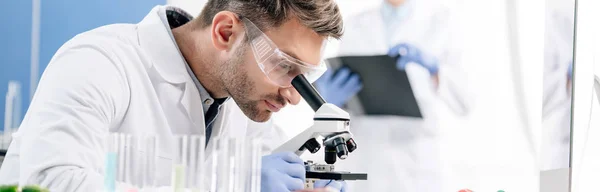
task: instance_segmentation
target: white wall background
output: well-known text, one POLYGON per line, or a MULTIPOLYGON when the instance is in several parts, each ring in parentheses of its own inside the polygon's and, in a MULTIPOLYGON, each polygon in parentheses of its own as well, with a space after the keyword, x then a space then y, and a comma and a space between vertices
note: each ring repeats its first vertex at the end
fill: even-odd
POLYGON ((539 164, 541 104, 542 82, 544 1, 535 0, 529 1, 499 1, 457 0, 452 3, 461 21, 457 29, 461 31, 464 42, 463 63, 468 73, 468 88, 474 97, 472 115, 464 119, 460 119, 448 116, 440 124, 450 126, 441 127, 444 137, 442 144, 444 167, 444 191, 456 191, 463 188, 468 188, 475 191, 496 191, 501 189, 507 191, 539 191, 539 164))
POLYGON ((600 176, 600 106, 596 98, 597 94, 593 88, 594 75, 600 76, 600 38, 599 34, 600 30, 597 20, 600 16, 597 10, 600 6, 600 2, 593 0, 578 0, 576 16, 576 36, 574 76, 573 115, 572 131, 573 136, 572 140, 572 158, 571 165, 572 169, 571 186, 571 191, 575 192, 594 191, 600 187, 598 180, 600 176))

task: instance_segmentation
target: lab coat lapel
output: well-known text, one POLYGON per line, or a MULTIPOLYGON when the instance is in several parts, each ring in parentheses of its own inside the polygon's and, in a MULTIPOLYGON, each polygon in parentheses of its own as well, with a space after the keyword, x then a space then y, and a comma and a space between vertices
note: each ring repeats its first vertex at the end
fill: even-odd
POLYGON ((202 102, 199 92, 194 83, 189 82, 185 84, 185 89, 183 90, 183 94, 180 100, 180 105, 185 111, 187 116, 191 121, 193 125, 194 125, 192 129, 186 132, 192 134, 205 134, 205 126, 203 109, 202 102))
POLYGON ((157 74, 162 82, 155 82, 155 88, 160 98, 162 106, 171 106, 176 103, 169 103, 177 100, 176 108, 165 107, 165 112, 170 115, 178 115, 177 111, 183 111, 185 118, 181 119, 192 123, 179 122, 180 118, 174 118, 178 120, 169 121, 172 133, 177 134, 203 134, 205 130, 203 110, 199 93, 186 69, 187 64, 180 52, 177 45, 171 37, 171 31, 163 22, 162 18, 166 18, 166 11, 164 7, 156 6, 138 25, 138 32, 140 45, 144 51, 152 60, 152 67, 157 74), (165 82, 172 87, 164 85, 165 82))

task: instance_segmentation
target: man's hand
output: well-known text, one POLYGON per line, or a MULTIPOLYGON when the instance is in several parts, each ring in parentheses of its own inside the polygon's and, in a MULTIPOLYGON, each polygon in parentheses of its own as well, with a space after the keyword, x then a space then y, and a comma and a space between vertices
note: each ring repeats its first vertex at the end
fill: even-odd
POLYGON ((344 105, 362 89, 362 83, 358 75, 353 73, 347 68, 340 68, 335 74, 330 70, 328 70, 315 82, 316 88, 326 101, 335 105, 341 108, 344 105))
POLYGON ((295 154, 291 152, 284 152, 273 154, 262 157, 261 184, 261 192, 286 192, 302 190, 304 188, 306 172, 303 160, 295 154))
POLYGON ((433 76, 437 74, 439 69, 437 58, 434 57, 420 50, 420 49, 413 45, 405 43, 401 43, 393 47, 387 52, 390 57, 396 57, 400 56, 397 61, 396 65, 399 70, 405 70, 407 63, 414 63, 428 70, 429 74, 433 76))

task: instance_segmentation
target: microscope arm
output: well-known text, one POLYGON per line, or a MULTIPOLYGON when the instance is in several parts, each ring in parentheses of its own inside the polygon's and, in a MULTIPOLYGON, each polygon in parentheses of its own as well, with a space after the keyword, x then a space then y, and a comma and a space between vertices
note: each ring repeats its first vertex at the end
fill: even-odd
POLYGON ((344 138, 344 142, 349 140, 353 137, 349 131, 349 117, 348 113, 340 109, 336 106, 332 104, 325 104, 316 112, 314 120, 315 118, 314 124, 310 127, 286 142, 274 150, 274 153, 286 151, 291 151, 300 156, 307 149, 312 153, 316 153, 320 148, 321 143, 314 143, 321 137, 325 139, 325 143, 328 144, 326 138, 337 136, 344 138), (305 144, 314 146, 305 146, 305 144))
POLYGON ((332 165, 336 160, 336 155, 341 159, 345 159, 349 153, 356 149, 356 145, 349 130, 349 122, 350 118, 347 112, 332 104, 326 103, 316 90, 306 79, 302 74, 293 79, 292 84, 295 88, 311 107, 315 112, 313 125, 274 150, 274 153, 286 151, 290 151, 295 153, 300 156, 306 149, 315 154, 321 147, 322 143, 325 147, 325 161, 332 165), (317 139, 323 139, 320 144, 317 139))
POLYGON ((293 152, 300 157, 306 149, 312 153, 318 152, 322 145, 325 146, 324 152, 327 165, 313 164, 312 161, 305 162, 306 170, 307 168, 305 186, 306 189, 313 189, 314 183, 318 180, 326 179, 341 180, 367 180, 367 173, 334 172, 334 164, 337 157, 345 160, 349 153, 353 152, 357 147, 349 130, 350 117, 347 112, 332 104, 326 103, 325 101, 302 74, 293 79, 292 84, 295 88, 311 107, 315 112, 313 125, 277 148, 273 152, 275 153, 289 151, 293 152), (320 144, 318 140, 323 140, 320 144))

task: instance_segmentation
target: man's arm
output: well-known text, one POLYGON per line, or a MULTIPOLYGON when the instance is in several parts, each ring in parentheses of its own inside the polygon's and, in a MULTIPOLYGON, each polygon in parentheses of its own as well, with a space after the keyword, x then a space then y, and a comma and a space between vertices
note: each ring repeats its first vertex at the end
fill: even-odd
POLYGON ((98 47, 89 45, 78 45, 59 52, 53 59, 44 73, 28 111, 20 129, 20 184, 36 184, 54 191, 95 191, 101 189, 103 180, 104 164, 104 142, 110 128, 120 121, 127 107, 129 96, 127 81, 118 60, 109 53, 98 47))

